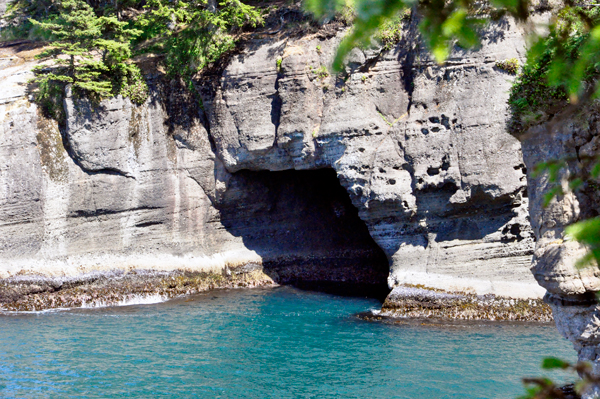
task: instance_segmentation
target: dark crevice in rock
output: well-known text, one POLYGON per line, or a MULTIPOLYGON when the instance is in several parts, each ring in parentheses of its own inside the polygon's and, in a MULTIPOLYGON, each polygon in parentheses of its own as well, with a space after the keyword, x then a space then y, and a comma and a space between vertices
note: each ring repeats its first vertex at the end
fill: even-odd
POLYGON ((73 150, 67 137, 66 130, 65 128, 59 128, 63 146, 70 159, 84 172, 89 175, 105 174, 110 175, 115 175, 136 180, 135 177, 125 172, 115 168, 105 168, 94 170, 85 167, 80 161, 78 157, 73 150))
POLYGON ((162 221, 148 221, 150 222, 139 223, 134 226, 140 228, 156 225, 160 225, 165 223, 162 221))
POLYGON ((279 93, 279 82, 281 77, 281 73, 277 72, 277 77, 275 83, 275 88, 276 92, 271 96, 271 121, 275 128, 275 142, 274 147, 277 141, 278 128, 280 124, 280 120, 282 104, 282 99, 279 93))
POLYGON ((115 168, 104 168, 96 170, 91 170, 83 168, 82 169, 87 173, 91 175, 96 174, 101 174, 116 175, 136 180, 136 178, 135 177, 120 170, 115 168))
POLYGON ((404 35, 398 46, 398 48, 402 49, 399 58, 401 66, 401 75, 404 88, 408 96, 407 112, 410 113, 413 101, 412 97, 413 97, 415 73, 414 69, 419 46, 418 23, 415 12, 412 12, 408 24, 408 34, 404 35))
POLYGON ((263 259, 264 272, 279 283, 296 285, 301 288, 319 290, 348 295, 369 296, 383 299, 388 293, 387 278, 389 269, 387 257, 370 235, 367 227, 361 219, 348 194, 341 185, 334 170, 329 168, 309 171, 252 172, 245 170, 234 173, 217 207, 221 214, 221 222, 230 233, 243 238, 244 246, 258 253, 263 259))
POLYGON ((594 292, 589 291, 584 294, 578 295, 562 295, 554 294, 547 292, 543 299, 547 303, 551 305, 566 307, 574 307, 572 306, 587 307, 592 306, 598 304, 598 299, 594 292))
POLYGON ((434 176, 439 174, 440 172, 440 168, 430 167, 427 170, 427 174, 430 176, 434 176))
POLYGON ((378 53, 374 56, 366 59, 364 63, 359 67, 358 72, 364 73, 369 72, 370 69, 375 66, 380 59, 382 53, 378 53))
POLYGON ((68 217, 72 218, 89 217, 95 217, 105 215, 119 214, 121 213, 138 211, 151 210, 155 210, 163 208, 159 207, 141 206, 143 207, 139 207, 121 210, 107 209, 82 210, 73 211, 69 213, 68 217))

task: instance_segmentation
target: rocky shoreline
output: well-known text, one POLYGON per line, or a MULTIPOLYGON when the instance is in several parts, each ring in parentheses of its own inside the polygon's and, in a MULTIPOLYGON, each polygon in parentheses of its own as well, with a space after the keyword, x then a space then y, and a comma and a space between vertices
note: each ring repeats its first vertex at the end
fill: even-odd
POLYGON ((248 264, 235 268, 226 267, 220 272, 195 272, 179 270, 169 271, 134 270, 117 270, 85 274, 80 276, 67 278, 30 275, 18 276, 0 280, 0 311, 40 311, 49 309, 112 306, 144 297, 159 297, 165 300, 171 298, 193 294, 214 289, 263 287, 277 285, 274 281, 264 273, 259 264, 248 264))
POLYGON ((506 298, 494 295, 479 295, 468 293, 451 293, 418 286, 401 286, 395 288, 386 299, 382 306, 381 311, 373 315, 371 319, 400 318, 433 318, 459 320, 521 321, 536 322, 549 322, 553 320, 551 309, 542 299, 524 299, 506 298))
MULTIPOLYGON (((252 263, 236 267, 227 267, 219 271, 194 271, 116 270, 83 274, 76 277, 52 277, 37 275, 22 275, 0 280, 0 311, 40 311, 54 309, 114 306, 154 299, 165 300, 217 289, 249 288, 275 286, 284 283, 311 290, 324 291, 342 295, 371 296, 368 291, 351 284, 347 286, 329 281, 318 282, 281 280, 276 276, 266 274, 261 265, 252 263)), ((553 320, 550 307, 540 299, 513 299, 490 295, 478 295, 466 293, 456 293, 416 286, 398 286, 386 297, 380 311, 361 315, 362 319, 373 320, 421 319, 510 321, 529 322, 549 322, 553 320)))

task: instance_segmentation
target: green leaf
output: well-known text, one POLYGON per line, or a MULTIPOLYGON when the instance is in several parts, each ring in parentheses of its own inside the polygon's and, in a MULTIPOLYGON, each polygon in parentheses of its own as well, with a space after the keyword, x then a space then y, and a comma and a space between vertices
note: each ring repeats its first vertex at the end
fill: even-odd
POLYGON ((561 186, 556 186, 544 193, 543 207, 547 207, 556 196, 564 194, 561 186))
POLYGON ((600 244, 600 218, 596 217, 570 225, 565 230, 566 234, 567 234, 576 240, 588 244, 592 245, 596 245, 600 244))
POLYGON ((600 174, 600 162, 596 162, 593 166, 590 173, 593 178, 598 178, 600 174))
POLYGON ((582 178, 577 178, 569 182, 569 186, 571 190, 575 191, 576 190, 582 186, 584 182, 582 178))
POLYGON ((558 358, 552 357, 548 357, 543 359, 542 364, 542 369, 567 369, 570 365, 569 363, 562 360, 558 358))

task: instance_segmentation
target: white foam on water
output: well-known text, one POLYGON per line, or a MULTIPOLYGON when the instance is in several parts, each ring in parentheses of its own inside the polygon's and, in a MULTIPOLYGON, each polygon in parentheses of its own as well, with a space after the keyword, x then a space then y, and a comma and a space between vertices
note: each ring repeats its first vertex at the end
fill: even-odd
POLYGON ((154 304, 164 302, 170 299, 166 296, 158 294, 151 294, 149 295, 131 295, 117 302, 109 302, 101 300, 89 302, 88 303, 84 302, 80 308, 101 308, 108 307, 141 305, 154 304))
POLYGON ((0 314, 39 314, 52 313, 71 310, 73 308, 54 308, 41 310, 29 311, 17 311, 7 310, 0 308, 0 314))
POLYGON ((101 300, 97 300, 89 302, 83 302, 80 307, 62 308, 55 308, 31 311, 13 311, 0 308, 0 313, 7 314, 41 314, 58 312, 84 308, 85 309, 126 306, 143 305, 161 303, 167 301, 169 297, 157 294, 152 294, 148 295, 131 295, 117 302, 113 302, 101 300))

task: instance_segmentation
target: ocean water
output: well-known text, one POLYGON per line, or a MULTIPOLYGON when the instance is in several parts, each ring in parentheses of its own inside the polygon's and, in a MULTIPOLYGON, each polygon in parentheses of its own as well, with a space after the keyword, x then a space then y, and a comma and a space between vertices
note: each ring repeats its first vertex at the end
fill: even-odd
POLYGON ((218 291, 160 303, 117 307, 0 315, 0 397, 5 398, 300 398, 514 398, 524 392, 520 382, 521 377, 542 375, 539 366, 543 357, 553 355, 573 362, 576 356, 570 344, 560 337, 553 326, 493 323, 423 324, 419 322, 387 323, 363 321, 355 313, 379 308, 380 303, 371 299, 349 298, 282 287, 266 289, 218 291))

